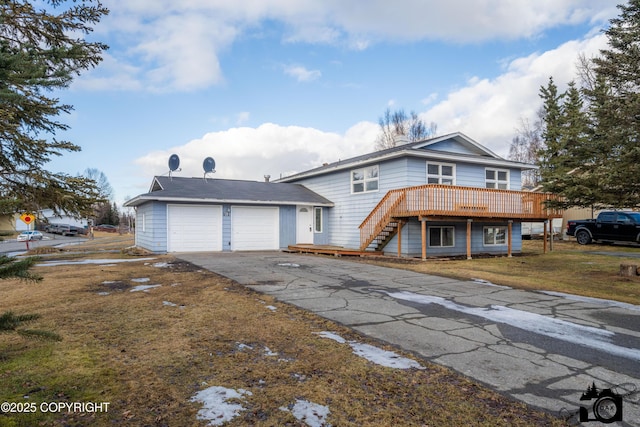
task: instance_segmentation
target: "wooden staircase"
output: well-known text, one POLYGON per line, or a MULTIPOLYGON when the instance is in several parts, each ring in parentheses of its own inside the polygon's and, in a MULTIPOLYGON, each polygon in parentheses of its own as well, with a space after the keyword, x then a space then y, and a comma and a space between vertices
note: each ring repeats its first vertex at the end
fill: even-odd
POLYGON ((381 251, 398 232, 399 222, 392 214, 406 201, 406 194, 402 192, 389 191, 383 198, 376 207, 363 222, 360 227, 361 240, 360 250, 365 252, 373 243, 375 251, 381 251))

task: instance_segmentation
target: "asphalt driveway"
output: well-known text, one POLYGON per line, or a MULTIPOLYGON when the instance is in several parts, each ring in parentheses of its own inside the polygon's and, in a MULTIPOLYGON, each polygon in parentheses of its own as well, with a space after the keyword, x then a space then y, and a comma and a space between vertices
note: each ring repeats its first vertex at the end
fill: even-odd
POLYGON ((264 293, 350 327, 366 335, 395 345, 429 361, 449 367, 500 392, 558 415, 563 410, 573 413, 581 406, 588 408, 591 419, 593 401, 580 401, 581 394, 594 382, 598 389, 613 388, 614 392, 625 394, 623 423, 618 425, 640 426, 640 307, 611 301, 575 297, 570 295, 523 291, 479 281, 461 281, 397 269, 373 266, 340 258, 272 252, 197 254, 179 254, 178 257, 264 293))

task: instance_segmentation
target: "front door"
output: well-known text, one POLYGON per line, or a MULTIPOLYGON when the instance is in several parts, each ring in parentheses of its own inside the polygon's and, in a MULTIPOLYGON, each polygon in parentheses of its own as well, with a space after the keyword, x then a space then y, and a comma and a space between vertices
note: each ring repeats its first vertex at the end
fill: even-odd
POLYGON ((297 206, 297 228, 296 243, 301 244, 313 244, 313 206, 297 206))

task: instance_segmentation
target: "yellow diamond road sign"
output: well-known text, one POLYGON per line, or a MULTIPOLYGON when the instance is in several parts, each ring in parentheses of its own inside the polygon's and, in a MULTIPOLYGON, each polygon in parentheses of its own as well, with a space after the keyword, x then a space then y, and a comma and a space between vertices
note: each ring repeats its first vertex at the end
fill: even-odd
POLYGON ((31 214, 27 213, 25 213, 21 215, 20 218, 25 224, 29 225, 34 222, 35 218, 35 216, 31 214))

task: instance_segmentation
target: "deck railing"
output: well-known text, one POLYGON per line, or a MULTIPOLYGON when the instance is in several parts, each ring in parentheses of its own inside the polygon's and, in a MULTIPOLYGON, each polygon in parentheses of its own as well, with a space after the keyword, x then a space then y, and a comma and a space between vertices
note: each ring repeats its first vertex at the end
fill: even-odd
POLYGON ((363 222, 360 226, 361 245, 366 248, 392 218, 413 217, 420 216, 443 217, 488 218, 539 221, 563 216, 561 210, 548 208, 545 202, 549 200, 556 200, 558 196, 547 193, 541 193, 444 185, 433 184, 405 188, 389 191, 363 222))

